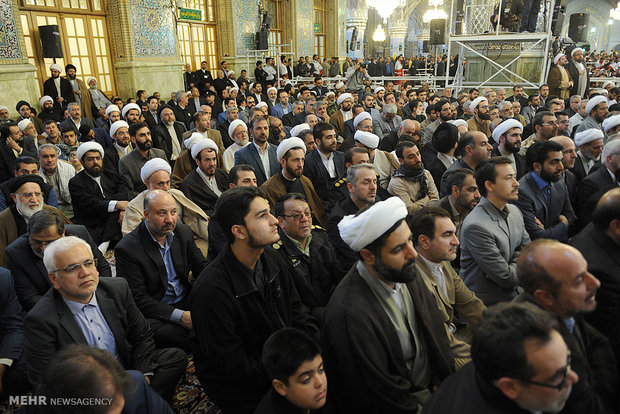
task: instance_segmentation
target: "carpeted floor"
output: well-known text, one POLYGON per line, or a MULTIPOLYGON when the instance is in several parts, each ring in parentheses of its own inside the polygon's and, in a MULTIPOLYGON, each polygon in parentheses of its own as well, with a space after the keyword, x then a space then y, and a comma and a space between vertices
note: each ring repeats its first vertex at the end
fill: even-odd
POLYGON ((208 398, 204 392, 195 374, 195 367, 192 355, 190 355, 186 375, 181 380, 177 387, 177 393, 175 398, 171 405, 175 412, 181 414, 200 414, 204 413, 213 414, 221 414, 221 412, 208 398))

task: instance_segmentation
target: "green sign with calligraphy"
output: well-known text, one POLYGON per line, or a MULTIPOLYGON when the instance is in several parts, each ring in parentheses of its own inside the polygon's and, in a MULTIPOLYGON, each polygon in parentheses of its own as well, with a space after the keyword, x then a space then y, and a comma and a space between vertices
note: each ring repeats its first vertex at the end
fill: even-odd
POLYGON ((180 15, 180 19, 197 21, 201 21, 202 19, 202 11, 197 9, 192 9, 182 8, 181 7, 179 17, 180 15))

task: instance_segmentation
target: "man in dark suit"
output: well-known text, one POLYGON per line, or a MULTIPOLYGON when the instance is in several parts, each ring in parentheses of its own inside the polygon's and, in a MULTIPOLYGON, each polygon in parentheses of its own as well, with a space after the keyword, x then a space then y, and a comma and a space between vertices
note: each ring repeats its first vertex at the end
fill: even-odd
POLYGON ((192 107, 188 105, 188 99, 186 91, 178 91, 176 97, 176 105, 173 109, 176 121, 183 123, 186 129, 190 129, 192 115, 195 111, 192 107))
POLYGON ((620 167, 620 140, 612 140, 605 144, 601 158, 602 164, 600 168, 590 174, 580 182, 578 187, 576 205, 577 203, 579 221, 580 227, 584 227, 590 222, 595 205, 603 194, 610 189, 619 186, 620 177, 617 176, 617 172, 620 167))
POLYGON ((184 178, 180 188, 184 194, 204 211, 207 216, 211 215, 215 207, 217 200, 222 193, 228 189, 228 173, 223 169, 217 167, 217 162, 218 148, 216 143, 207 137, 192 146, 191 155, 196 164, 196 168, 184 178))
POLYGON ((166 157, 170 160, 175 160, 180 154, 181 150, 183 147, 183 135, 187 130, 184 123, 180 122, 177 122, 174 112, 169 106, 161 106, 158 113, 161 120, 153 132, 153 145, 157 148, 164 150, 166 157))
POLYGON ((282 121, 285 126, 292 127, 296 126, 305 122, 305 117, 306 115, 304 111, 304 106, 303 102, 299 101, 295 101, 290 112, 282 116, 282 121))
POLYGON ((511 159, 513 163, 513 169, 515 169, 518 181, 527 171, 527 167, 525 157, 519 153, 521 147, 523 126, 519 121, 512 119, 501 122, 493 131, 492 136, 497 144, 491 152, 491 156, 505 156, 511 159))
POLYGON ((575 223, 576 217, 571 205, 568 192, 562 179, 562 173, 564 169, 562 162, 562 145, 553 141, 538 141, 528 148, 526 155, 528 166, 533 170, 519 180, 518 198, 514 203, 521 211, 527 232, 532 240, 541 238, 557 240, 561 242, 568 242, 569 226, 575 223))
POLYGON ((337 141, 337 135, 333 125, 325 122, 321 122, 314 126, 313 136, 318 148, 306 155, 303 174, 311 180, 318 196, 325 205, 330 199, 330 190, 335 181, 345 174, 345 170, 344 153, 336 151, 337 141))
POLYGON ((160 105, 158 99, 154 96, 149 96, 146 101, 148 105, 148 111, 143 111, 142 113, 144 120, 148 125, 150 130, 154 133, 155 127, 161 122, 158 115, 158 110, 160 105))
MULTIPOLYGON (((602 292, 601 283, 590 270, 590 265, 577 249, 554 240, 542 239, 533 242, 523 250, 517 262, 517 271, 520 285, 524 290, 514 301, 532 303, 540 307, 557 319, 560 334, 564 339, 571 353, 571 369, 580 376, 578 383, 574 384, 567 401, 564 412, 585 413, 606 413, 617 412, 617 404, 618 376, 613 361, 613 354, 609 342, 602 332, 609 332, 609 330, 600 332, 583 319, 598 311, 597 300, 602 292)), ((609 256, 610 261, 605 266, 613 265, 613 256, 609 256)), ((618 332, 617 326, 608 326, 618 332)), ((609 317, 620 315, 616 312, 609 317)))
POLYGON ((257 185, 260 186, 269 178, 280 171, 281 167, 276 154, 277 147, 268 142, 269 130, 267 119, 263 117, 256 117, 250 121, 250 129, 253 140, 253 142, 239 150, 235 154, 235 165, 244 164, 251 165, 254 169, 257 180, 257 185))
POLYGON ((0 182, 4 182, 13 176, 13 167, 16 159, 20 156, 29 156, 37 159, 37 150, 33 138, 28 137, 24 137, 16 123, 11 122, 2 125, 0 128, 0 182))
POLYGON ((77 236, 89 244, 97 261, 97 269, 101 277, 111 277, 112 273, 109 265, 84 226, 80 225, 66 225, 60 215, 53 211, 43 210, 34 214, 28 221, 28 233, 22 235, 8 246, 5 251, 7 266, 11 272, 15 281, 15 288, 20 302, 25 311, 29 311, 36 303, 52 286, 42 259, 45 249, 51 242, 66 236, 77 236))
POLYGON ((571 170, 575 165, 577 157, 576 149, 574 141, 568 137, 562 136, 558 136, 551 138, 551 141, 560 143, 563 147, 563 157, 562 162, 564 169, 564 175, 563 180, 569 194, 569 198, 575 211, 574 201, 575 203, 577 188, 577 179, 571 170))
POLYGON ((195 79, 196 85, 199 89, 201 95, 204 95, 206 91, 213 82, 213 79, 211 73, 207 68, 208 64, 206 61, 201 61, 201 68, 194 73, 194 77, 195 79))
POLYGON ((128 202, 129 191, 119 178, 118 174, 113 174, 107 171, 102 175, 102 161, 104 154, 104 150, 98 143, 92 142, 83 143, 78 149, 77 156, 84 168, 69 181, 69 186, 76 222, 84 225, 97 244, 109 242, 111 248, 121 238, 120 225, 122 221, 120 213, 124 211, 128 202))
POLYGON ((26 364, 23 351, 24 338, 23 329, 23 313, 15 292, 10 271, 0 267, 0 402, 5 401, 8 397, 22 394, 30 389, 26 371, 26 364))
POLYGON ((110 127, 109 134, 113 139, 114 141, 112 145, 104 150, 103 167, 105 175, 118 175, 119 171, 119 161, 133 150, 129 133, 129 126, 127 122, 123 120, 120 120, 113 123, 110 127))
POLYGON ((75 102, 75 97, 71 83, 66 79, 59 76, 62 71, 62 67, 57 64, 53 64, 50 66, 51 78, 48 78, 44 83, 43 95, 51 96, 54 101, 54 108, 59 111, 65 109, 70 102, 75 102))
POLYGON ((53 286, 39 301, 26 317, 24 323, 25 345, 29 379, 36 384, 49 362, 60 349, 71 344, 85 344, 107 350, 117 357, 125 369, 139 370, 150 380, 151 386, 163 397, 169 400, 179 379, 185 372, 188 357, 182 350, 174 348, 156 349, 149 324, 137 308, 126 280, 122 278, 100 278, 95 266, 95 261, 89 246, 86 242, 76 237, 64 237, 49 245, 44 255, 44 262, 53 286))
POLYGON ((191 289, 189 278, 191 273, 197 278, 206 264, 204 256, 196 246, 191 229, 183 223, 177 221, 176 202, 166 191, 154 190, 145 195, 145 219, 141 224, 119 242, 115 248, 117 275, 127 279, 138 308, 147 319, 153 331, 156 345, 162 347, 179 347, 191 353, 189 337, 192 326, 188 300, 191 289))
POLYGON ((588 271, 599 279, 601 285, 596 295, 597 305, 594 311, 586 315, 586 320, 601 332, 608 337, 615 355, 617 367, 620 373, 620 326, 618 322, 620 314, 620 189, 616 188, 605 193, 599 200, 593 213, 592 224, 583 229, 579 234, 571 239, 569 243, 580 251, 587 262, 588 271))
MULTIPOLYGON (((431 146, 436 152, 429 163, 424 164, 431 174, 436 185, 441 182, 441 178, 446 170, 450 167, 455 160, 454 153, 458 144, 459 133, 457 127, 447 122, 443 122, 438 124, 429 141, 423 148, 431 146)), ((417 121, 408 120, 409 124, 417 121)))

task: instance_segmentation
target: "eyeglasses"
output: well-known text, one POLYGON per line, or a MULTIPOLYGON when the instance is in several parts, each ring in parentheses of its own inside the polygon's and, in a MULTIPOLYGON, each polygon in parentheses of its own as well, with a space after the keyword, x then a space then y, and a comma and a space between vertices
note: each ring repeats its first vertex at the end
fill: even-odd
POLYGON ((568 352, 566 369, 565 370, 561 381, 559 384, 555 385, 545 383, 529 380, 520 379, 520 381, 528 384, 535 385, 547 388, 555 389, 561 391, 564 387, 567 381, 569 374, 571 370, 571 354, 572 353, 568 352))
POLYGON ((47 241, 43 241, 35 239, 31 237, 29 237, 29 242, 32 247, 39 248, 47 246, 57 240, 59 239, 56 239, 47 241))
POLYGON ((301 221, 302 217, 306 217, 304 218, 309 219, 312 217, 312 213, 310 211, 306 211, 302 213, 291 214, 293 215, 288 215, 282 214, 282 217, 288 218, 288 217, 292 218, 296 221, 301 221))
POLYGON ((556 121, 548 121, 550 122, 546 122, 542 123, 542 125, 547 126, 559 125, 558 124, 556 121))
POLYGON ((26 193, 17 193, 22 197, 26 198, 30 198, 33 196, 40 197, 42 196, 42 192, 28 192, 26 193))
POLYGON ((72 264, 67 266, 63 268, 53 270, 53 271, 50 272, 53 273, 61 271, 68 273, 73 273, 84 267, 88 269, 91 269, 97 265, 97 259, 91 259, 84 262, 76 264, 72 264))

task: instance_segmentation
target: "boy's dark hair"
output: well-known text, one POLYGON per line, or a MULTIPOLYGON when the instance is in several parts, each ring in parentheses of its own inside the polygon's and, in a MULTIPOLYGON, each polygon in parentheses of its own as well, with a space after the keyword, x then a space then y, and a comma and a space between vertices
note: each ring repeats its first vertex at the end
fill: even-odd
POLYGON ((536 142, 529 147, 526 152, 526 164, 531 171, 534 163, 541 163, 541 168, 545 161, 548 157, 550 152, 562 152, 563 148, 562 144, 554 141, 547 140, 536 142))
POLYGON ((411 148, 417 145, 413 142, 409 141, 402 141, 397 144, 395 150, 398 160, 403 159, 403 153, 406 148, 411 148))
POLYGON ((250 165, 246 164, 241 164, 234 166, 229 172, 229 184, 233 184, 236 185, 238 184, 239 176, 239 171, 248 171, 255 172, 254 168, 250 165))
POLYGON ((147 125, 145 122, 137 122, 130 125, 128 131, 130 136, 132 137, 136 137, 137 131, 145 127, 149 128, 148 127, 148 123, 147 125))
POLYGON ((474 175, 476 180, 477 185, 479 189, 480 194, 485 197, 487 196, 487 190, 485 184, 488 181, 495 183, 497 176, 496 166, 498 165, 511 164, 511 160, 507 157, 501 156, 493 157, 488 160, 481 162, 477 167, 474 175))
POLYGON ((232 225, 246 225, 245 218, 250 209, 250 205, 255 198, 260 197, 266 199, 265 195, 256 187, 238 187, 225 191, 219 198, 215 207, 214 213, 229 243, 233 243, 235 238, 231 231, 232 225))
POLYGON ((414 246, 418 246, 418 239, 420 235, 426 235, 430 240, 434 239, 436 219, 442 217, 451 218, 448 212, 442 208, 438 207, 425 207, 415 213, 407 219, 407 223, 412 231, 412 239, 414 246))
POLYGON ((271 379, 277 379, 288 386, 290 378, 304 362, 311 361, 317 356, 321 354, 320 346, 308 335, 304 332, 294 328, 282 328, 270 336, 265 343, 263 347, 263 355, 262 360, 266 370, 271 379))

